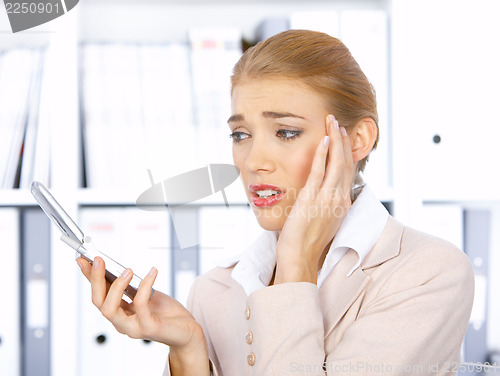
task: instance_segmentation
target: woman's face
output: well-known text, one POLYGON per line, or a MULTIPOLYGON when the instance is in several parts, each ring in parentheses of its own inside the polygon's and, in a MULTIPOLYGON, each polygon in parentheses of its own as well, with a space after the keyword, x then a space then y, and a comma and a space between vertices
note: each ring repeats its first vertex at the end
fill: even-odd
POLYGON ((232 96, 232 114, 228 121, 233 140, 233 157, 235 165, 239 168, 246 193, 260 226, 267 230, 277 231, 281 230, 299 192, 306 182, 309 174, 316 148, 326 134, 325 118, 329 114, 320 96, 307 86, 295 80, 277 79, 247 80, 234 86, 232 96))

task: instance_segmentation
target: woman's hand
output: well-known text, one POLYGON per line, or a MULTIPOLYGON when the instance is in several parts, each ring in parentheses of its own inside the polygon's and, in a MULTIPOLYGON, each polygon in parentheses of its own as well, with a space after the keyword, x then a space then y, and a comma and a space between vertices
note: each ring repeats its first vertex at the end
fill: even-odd
POLYGON ((350 140, 344 128, 340 128, 333 115, 329 115, 326 119, 329 139, 323 138, 317 148, 312 164, 310 173, 306 183, 299 193, 280 234, 277 245, 277 261, 276 274, 274 283, 295 282, 303 281, 316 283, 319 263, 323 261, 325 248, 331 243, 351 205, 351 190, 355 169, 353 161, 350 140))
MULTIPOLYGON (((171 347, 170 359, 175 358, 176 365, 182 366, 191 363, 191 374, 195 375, 193 367, 202 370, 208 370, 208 352, 205 338, 201 327, 188 310, 183 307, 178 301, 156 290, 151 297, 151 290, 157 275, 157 271, 154 267, 142 281, 132 303, 128 303, 122 300, 122 296, 133 276, 132 270, 128 269, 111 284, 105 280, 105 267, 103 258, 96 257, 92 266, 82 258, 78 258, 77 262, 86 278, 91 282, 92 302, 120 333, 125 334, 132 338, 146 339, 163 343, 171 347)), ((181 371, 174 374, 182 374, 181 371)))

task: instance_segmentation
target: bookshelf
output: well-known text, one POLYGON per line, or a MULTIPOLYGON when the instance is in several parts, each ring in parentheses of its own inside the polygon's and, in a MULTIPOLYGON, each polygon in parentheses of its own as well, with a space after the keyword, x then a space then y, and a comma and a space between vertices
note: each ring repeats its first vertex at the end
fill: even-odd
MULTIPOLYGON (((57 81, 60 86, 53 89, 55 101, 63 111, 55 113, 56 117, 53 122, 59 125, 52 138, 54 148, 51 163, 51 185, 55 188, 87 191, 82 188, 82 159, 79 104, 81 100, 78 81, 78 76, 81 65, 77 50, 82 44, 95 42, 104 43, 162 43, 175 41, 186 43, 187 30, 193 26, 210 27, 214 25, 221 25, 225 27, 237 27, 241 29, 243 37, 249 40, 255 40, 255 32, 260 22, 271 15, 275 17, 288 17, 292 12, 322 10, 338 11, 344 9, 386 9, 387 5, 384 1, 329 2, 320 0, 305 4, 298 1, 285 3, 281 1, 266 2, 260 1, 186 1, 149 1, 145 2, 127 1, 119 7, 112 1, 89 1, 81 4, 65 16, 27 32, 14 35, 5 34, 0 43, 0 49, 23 46, 49 46, 53 49, 54 61, 58 62, 53 68, 69 79, 57 81)), ((0 205, 7 206, 17 197, 29 199, 23 204, 29 204, 33 201, 25 194, 6 192, 0 200, 0 205)), ((379 190, 385 202, 392 198, 392 191, 388 184, 379 190)), ((87 204, 91 204, 88 198, 94 196, 99 203, 106 202, 98 198, 99 194, 82 193, 87 204)), ((8 29, 7 17, 3 14, 0 25, 8 29)), ((144 173, 144 186, 149 182, 144 173)), ((130 192, 130 197, 136 197, 136 192, 130 192)), ((134 204, 134 199, 128 199, 128 204, 134 204)))
MULTIPOLYGON (((84 188, 83 167, 81 100, 81 46, 93 43, 151 45, 170 43, 188 44, 187 31, 193 27, 227 27, 240 29, 244 39, 254 41, 260 21, 270 17, 289 17, 291 13, 309 11, 330 11, 334 12, 372 10, 381 12, 387 17, 388 35, 388 69, 386 122, 386 157, 380 159, 378 168, 386 168, 387 174, 374 188, 381 201, 392 204, 397 218, 408 225, 418 226, 423 203, 446 203, 471 208, 491 208, 500 198, 499 193, 489 189, 486 195, 465 195, 461 192, 454 192, 449 196, 423 197, 420 188, 421 171, 415 175, 409 167, 418 164, 407 151, 415 151, 414 139, 407 137, 407 117, 417 108, 411 106, 412 97, 408 93, 408 85, 414 84, 406 67, 409 62, 406 25, 408 13, 412 8, 402 1, 370 0, 342 1, 317 0, 309 2, 294 0, 253 1, 151 0, 146 1, 89 0, 81 2, 68 14, 49 23, 16 35, 10 33, 6 14, 0 11, 0 50, 26 46, 44 46, 50 51, 52 70, 65 79, 54 80, 51 88, 53 136, 51 140, 51 189, 71 215, 77 218, 88 208, 132 207, 140 193, 149 187, 150 183, 145 170, 136 187, 120 189, 98 188, 84 188), (392 127, 391 123, 397 123, 398 127, 392 127)), ((78 327, 81 316, 77 294, 83 281, 75 265, 73 256, 59 239, 57 229, 51 229, 51 280, 52 286, 51 317, 52 327, 51 376, 71 375, 86 376, 79 373, 80 334, 78 327)), ((26 208, 36 205, 28 189, 7 189, 0 191, 0 207, 26 208)), ((227 189, 227 196, 232 205, 244 207, 247 203, 238 181, 227 189)), ((222 195, 218 193, 190 205, 196 206, 224 206, 222 195)), ((187 170, 180 169, 154 174, 157 181, 187 170)), ((189 160, 191 170, 202 166, 201 159, 189 160)), ((432 8, 432 4, 426 2, 425 7, 432 8)), ((225 138, 225 130, 219 134, 225 138)), ((371 161, 367 166, 367 172, 371 167, 371 161)))

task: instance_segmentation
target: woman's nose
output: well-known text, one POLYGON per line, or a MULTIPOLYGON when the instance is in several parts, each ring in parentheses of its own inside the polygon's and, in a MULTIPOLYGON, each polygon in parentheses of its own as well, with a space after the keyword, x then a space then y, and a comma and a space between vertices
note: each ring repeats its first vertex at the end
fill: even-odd
POLYGON ((251 147, 246 159, 245 164, 246 169, 251 172, 266 171, 271 171, 274 169, 275 163, 270 145, 267 145, 263 142, 255 139, 252 143, 251 147))

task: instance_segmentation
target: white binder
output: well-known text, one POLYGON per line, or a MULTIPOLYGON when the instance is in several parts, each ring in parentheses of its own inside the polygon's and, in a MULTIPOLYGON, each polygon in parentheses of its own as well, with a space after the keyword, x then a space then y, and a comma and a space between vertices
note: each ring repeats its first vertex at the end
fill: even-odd
POLYGON ((230 85, 230 77, 234 66, 241 56, 241 45, 242 33, 239 28, 228 28, 224 27, 204 28, 192 28, 188 30, 189 41, 191 45, 191 70, 193 90, 194 111, 195 115, 194 123, 197 128, 196 147, 199 165, 204 165, 208 163, 232 163, 231 142, 228 136, 230 132, 226 122, 231 112, 230 85), (218 145, 215 149, 212 145, 218 145))
MULTIPOLYGON (((80 363, 78 367, 82 376, 93 375, 97 376, 115 374, 123 374, 124 370, 122 358, 123 348, 123 336, 117 332, 110 322, 106 320, 92 303, 90 283, 82 276, 80 280, 80 309, 81 315, 79 319, 80 325, 79 340, 81 348, 79 359, 80 363)), ((122 249, 121 233, 118 225, 123 211, 121 208, 93 209, 84 208, 79 214, 79 224, 83 231, 92 235, 93 241, 97 249, 101 250, 113 258, 117 249, 122 249)), ((126 265, 126 260, 120 260, 121 264, 126 265)))
MULTIPOLYGON (((160 291, 166 294, 171 294, 171 279, 172 275, 171 268, 170 229, 170 218, 167 211, 161 211, 153 212, 140 210, 135 207, 125 208, 123 217, 125 224, 123 228, 130 239, 126 247, 130 263, 140 274, 145 276, 154 265, 159 271, 154 286, 155 290, 160 291)), ((135 376, 143 374, 154 375, 161 375, 167 361, 168 347, 161 343, 126 338, 124 349, 125 375, 135 376)))
MULTIPOLYGON (((500 2, 492 0, 479 1, 425 0, 392 1, 391 50, 393 113, 396 134, 394 147, 403 146, 396 162, 401 164, 401 170, 410 170, 414 178, 411 185, 423 200, 499 200, 498 184, 500 180, 497 167, 498 131, 497 111, 500 98, 497 88, 500 84, 500 55, 497 48, 500 25, 497 20, 500 9, 500 2)), ((395 178, 402 174, 395 170, 395 178)))
POLYGON ((21 376, 21 356, 20 319, 21 315, 20 308, 20 273, 19 214, 17 210, 12 208, 0 208, 0 239, 2 239, 2 253, 3 277, 8 283, 7 287, 3 289, 2 296, 2 304, 3 308, 0 313, 0 375, 21 376))
POLYGON ((50 307, 51 300, 50 233, 50 221, 41 209, 37 208, 23 209, 22 218, 22 241, 21 245, 22 259, 21 267, 22 271, 22 304, 23 308, 22 321, 22 360, 23 376, 51 376, 51 330, 50 307))
POLYGON ((23 143, 26 126, 26 122, 29 114, 28 110, 30 97, 30 88, 35 80, 31 78, 36 75, 36 68, 39 58, 39 52, 20 48, 5 51, 0 58, 0 109, 0 137, 2 141, 0 145, 0 186, 6 189, 10 189, 14 188, 15 180, 23 143))
MULTIPOLYGON (((151 212, 142 211, 134 207, 107 208, 83 208, 80 214, 80 223, 83 230, 91 234, 97 248, 118 259, 125 265, 132 268, 135 273, 145 276, 153 265, 159 270, 154 289, 169 294, 171 278, 170 265, 170 237, 169 232, 170 220, 167 211, 151 212)), ((82 350, 80 367, 82 376, 118 374, 126 375, 149 374, 161 374, 167 358, 168 348, 161 344, 132 339, 117 332, 114 328, 101 314, 91 301, 90 285, 82 276, 81 285, 81 327, 80 334, 82 350), (93 359, 93 362, 88 362, 84 359, 93 359)))

